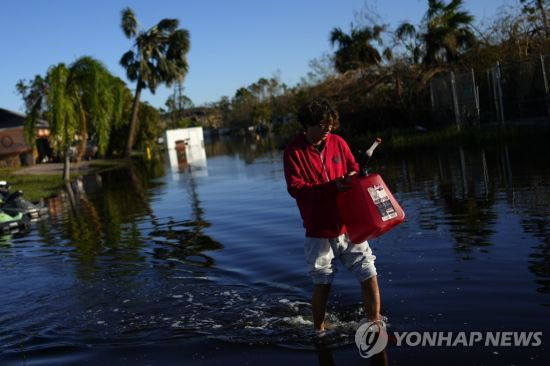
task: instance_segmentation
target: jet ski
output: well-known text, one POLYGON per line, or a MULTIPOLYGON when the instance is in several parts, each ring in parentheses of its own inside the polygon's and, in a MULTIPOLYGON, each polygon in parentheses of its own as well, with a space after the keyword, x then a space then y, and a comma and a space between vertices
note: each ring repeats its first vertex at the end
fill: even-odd
POLYGON ((12 234, 20 232, 23 232, 29 228, 30 219, 26 216, 21 213, 19 213, 13 216, 4 212, 0 210, 0 234, 12 234))
POLYGON ((45 216, 48 212, 47 208, 43 203, 35 204, 28 201, 22 198, 23 192, 20 190, 10 193, 9 184, 5 181, 0 181, 0 209, 6 214, 15 218, 19 213, 31 220, 37 220, 45 216))

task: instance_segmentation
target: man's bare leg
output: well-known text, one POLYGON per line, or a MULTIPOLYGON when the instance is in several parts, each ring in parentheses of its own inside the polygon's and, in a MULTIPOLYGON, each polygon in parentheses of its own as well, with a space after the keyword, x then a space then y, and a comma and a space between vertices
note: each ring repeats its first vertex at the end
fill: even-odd
POLYGON ((369 321, 381 320, 380 310, 381 306, 380 293, 376 275, 361 282, 362 296, 363 302, 367 317, 369 321))
POLYGON ((314 327, 317 330, 325 330, 324 318, 325 319, 326 306, 331 286, 330 284, 315 284, 314 287, 311 304, 312 304, 312 308, 314 327))

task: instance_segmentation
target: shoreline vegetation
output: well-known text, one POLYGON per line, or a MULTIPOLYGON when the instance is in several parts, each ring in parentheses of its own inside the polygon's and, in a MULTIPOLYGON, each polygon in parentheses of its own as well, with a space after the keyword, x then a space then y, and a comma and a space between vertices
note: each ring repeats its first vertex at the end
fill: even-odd
MULTIPOLYGON (((342 131, 349 141, 352 148, 370 146, 374 138, 379 137, 383 139, 384 150, 388 152, 398 152, 410 150, 437 149, 445 148, 494 146, 496 144, 536 144, 547 140, 550 135, 550 123, 527 126, 520 126, 512 124, 504 125, 495 125, 466 128, 460 131, 453 127, 440 130, 428 131, 393 130, 379 131, 357 136, 351 136, 342 131)), ((55 195, 58 191, 64 187, 65 183, 60 173, 63 168, 63 163, 47 163, 28 167, 0 169, 0 176, 10 184, 13 188, 22 190, 26 199, 34 201, 55 195)), ((72 164, 71 180, 81 175, 98 173, 126 167, 131 163, 125 159, 96 159, 72 164)), ((296 131, 286 131, 285 135, 294 136, 296 131)), ((139 158, 143 156, 134 155, 139 158)))
MULTIPOLYGON (((454 126, 434 130, 394 128, 385 130, 381 129, 358 134, 344 127, 334 132, 344 137, 349 143, 351 148, 367 147, 371 145, 375 138, 380 137, 383 141, 384 150, 397 152, 409 149, 427 149, 447 147, 451 148, 458 147, 483 146, 501 144, 531 143, 535 141, 547 140, 550 136, 550 118, 546 121, 539 121, 527 124, 512 123, 502 124, 490 124, 478 126, 467 126, 459 130, 454 126)), ((300 127, 297 123, 279 130, 278 135, 280 139, 278 147, 282 149, 294 136, 300 132, 300 127)))
POLYGON ((440 130, 428 131, 425 132, 417 131, 392 130, 369 133, 368 136, 361 136, 357 137, 349 136, 350 144, 354 146, 370 146, 374 138, 379 136, 382 137, 385 149, 393 151, 400 151, 410 149, 421 149, 440 148, 444 146, 451 148, 456 147, 478 146, 479 147, 490 145, 501 144, 529 143, 543 139, 547 140, 550 135, 550 121, 549 123, 530 126, 520 126, 511 124, 502 126, 495 125, 467 128, 460 131, 453 127, 440 130))
MULTIPOLYGON (((34 165, 29 167, 13 168, 4 168, 0 169, 0 179, 7 181, 10 185, 13 191, 18 190, 22 191, 25 199, 31 201, 36 201, 56 195, 65 185, 65 181, 60 173, 63 169, 63 163, 50 163, 34 165)), ((129 163, 125 160, 121 159, 101 159, 90 161, 84 161, 77 163, 73 163, 73 167, 71 175, 71 180, 85 174, 101 173, 110 170, 123 168, 129 163)))

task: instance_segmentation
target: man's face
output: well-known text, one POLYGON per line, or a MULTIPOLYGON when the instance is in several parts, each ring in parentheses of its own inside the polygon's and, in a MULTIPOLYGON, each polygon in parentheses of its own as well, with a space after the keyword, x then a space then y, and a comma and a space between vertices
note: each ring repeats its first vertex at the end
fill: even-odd
POLYGON ((312 125, 307 127, 306 132, 307 139, 312 143, 319 143, 325 140, 330 132, 333 126, 332 121, 323 121, 317 125, 312 125))

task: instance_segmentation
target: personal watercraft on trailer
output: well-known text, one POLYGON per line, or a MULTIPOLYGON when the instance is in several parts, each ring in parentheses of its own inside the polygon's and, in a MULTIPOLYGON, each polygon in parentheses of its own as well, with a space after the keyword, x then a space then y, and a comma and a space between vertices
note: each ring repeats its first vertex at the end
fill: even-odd
POLYGON ((47 214, 47 207, 45 207, 43 203, 38 204, 34 204, 22 198, 23 192, 19 190, 11 193, 10 194, 9 185, 6 181, 0 181, 0 209, 7 214, 14 217, 20 214, 27 217, 31 220, 37 220, 47 214))

